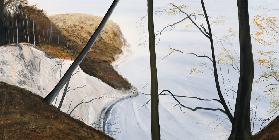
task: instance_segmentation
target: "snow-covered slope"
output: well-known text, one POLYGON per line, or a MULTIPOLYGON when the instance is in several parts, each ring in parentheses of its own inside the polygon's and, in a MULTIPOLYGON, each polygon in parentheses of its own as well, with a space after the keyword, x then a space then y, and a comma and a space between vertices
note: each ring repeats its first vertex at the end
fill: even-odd
MULTIPOLYGON (((45 53, 38 50, 27 44, 22 44, 18 46, 13 45, 0 47, 0 81, 1 81, 24 88, 34 93, 44 97, 49 93, 73 61, 57 59, 48 58, 45 53)), ((69 88, 62 107, 62 111, 69 113, 75 118, 77 118, 83 121, 87 124, 98 128, 99 118, 104 108, 109 105, 121 98, 128 96, 128 92, 116 90, 104 83, 100 80, 94 77, 85 74, 79 67, 75 72, 70 81, 69 88)), ((52 103, 56 106, 58 106, 63 90, 59 94, 60 96, 52 103)))

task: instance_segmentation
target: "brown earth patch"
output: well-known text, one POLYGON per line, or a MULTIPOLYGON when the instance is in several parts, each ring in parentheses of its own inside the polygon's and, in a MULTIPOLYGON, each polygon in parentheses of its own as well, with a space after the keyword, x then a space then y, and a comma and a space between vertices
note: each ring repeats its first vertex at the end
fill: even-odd
POLYGON ((60 111, 56 108, 52 106, 45 104, 42 97, 35 95, 30 92, 20 88, 0 82, 0 105, 1 103, 0 112, 0 139, 7 140, 36 140, 40 139, 45 140, 57 140, 64 139, 75 140, 79 139, 86 140, 92 139, 101 140, 108 140, 113 139, 99 131, 92 128, 80 121, 72 118, 68 115, 60 111))
POLYGON ((279 116, 277 116, 273 121, 262 130, 260 132, 253 136, 253 140, 279 140, 279 116))

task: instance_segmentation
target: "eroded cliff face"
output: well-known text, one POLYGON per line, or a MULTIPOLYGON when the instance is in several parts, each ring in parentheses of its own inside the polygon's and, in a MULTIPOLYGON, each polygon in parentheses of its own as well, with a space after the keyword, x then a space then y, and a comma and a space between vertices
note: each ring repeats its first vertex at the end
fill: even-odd
MULTIPOLYGON (((40 96, 45 97, 52 89, 63 75, 73 61, 54 58, 48 58, 45 53, 39 50, 35 49, 32 45, 26 44, 21 44, 18 46, 14 45, 4 46, 0 47, 0 81, 26 89, 40 96)), ((75 72, 71 79, 64 102, 62 106, 62 111, 67 113, 91 126, 98 125, 100 115, 103 109, 117 100, 128 95, 124 91, 116 90, 110 86, 98 79, 85 73, 79 67, 75 72)), ((53 105, 58 106, 60 100, 62 95, 63 89, 57 98, 53 103, 53 105)))

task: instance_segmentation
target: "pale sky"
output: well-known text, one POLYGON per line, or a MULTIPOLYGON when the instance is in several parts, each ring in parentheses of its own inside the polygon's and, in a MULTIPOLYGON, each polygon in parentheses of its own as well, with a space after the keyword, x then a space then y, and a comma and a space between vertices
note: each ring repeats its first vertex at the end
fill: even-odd
MULTIPOLYGON (((109 7, 113 0, 28 0, 30 4, 34 4, 43 9, 50 15, 61 13, 88 13, 101 16, 105 14, 105 13, 109 7)), ((141 12, 144 13, 146 12, 146 1, 144 0, 121 0, 118 4, 114 12, 113 17, 116 16, 122 15, 123 16, 141 12), (127 11, 131 11, 132 12, 127 12, 127 11)))

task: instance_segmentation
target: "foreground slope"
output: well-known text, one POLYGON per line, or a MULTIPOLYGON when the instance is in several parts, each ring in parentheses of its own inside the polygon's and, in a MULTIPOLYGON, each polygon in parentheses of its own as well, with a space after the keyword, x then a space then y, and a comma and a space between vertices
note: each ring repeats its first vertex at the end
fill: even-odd
POLYGON ((44 103, 42 98, 26 90, 1 82, 0 83, 0 101, 1 105, 0 122, 0 139, 59 139, 90 139, 107 140, 112 139, 101 132, 94 129, 88 126, 82 122, 74 119, 64 113, 61 112, 57 109, 44 103))

